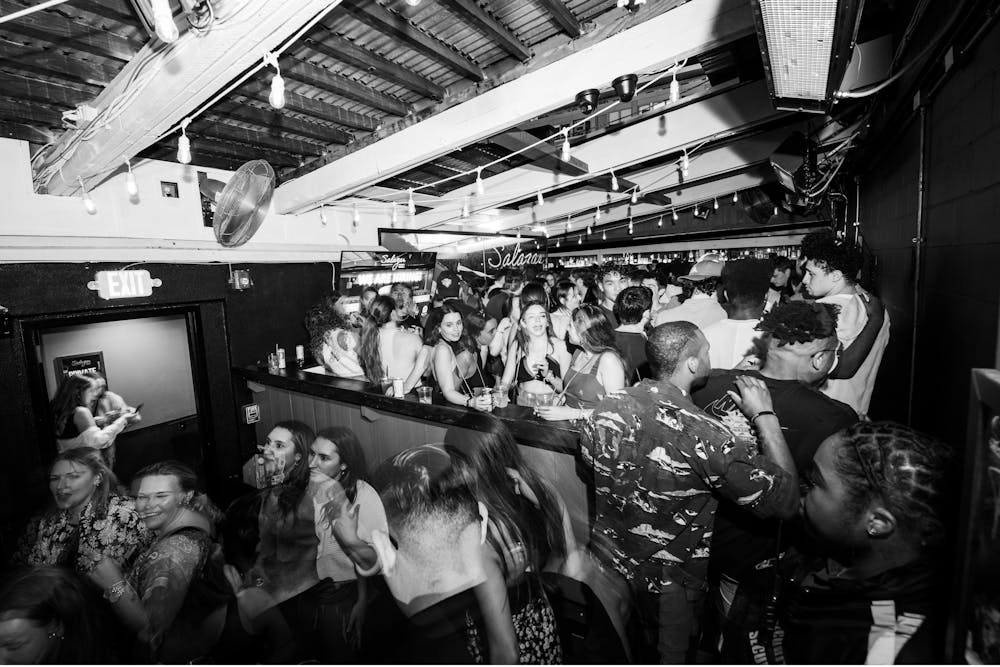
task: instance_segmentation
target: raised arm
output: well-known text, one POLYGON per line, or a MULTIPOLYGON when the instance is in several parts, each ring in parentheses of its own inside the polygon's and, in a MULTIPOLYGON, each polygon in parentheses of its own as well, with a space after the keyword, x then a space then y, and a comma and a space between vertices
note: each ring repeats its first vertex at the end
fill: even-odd
POLYGON ((128 423, 131 412, 123 414, 106 426, 102 428, 97 425, 90 410, 82 406, 76 408, 73 415, 74 423, 81 435, 80 441, 75 447, 91 447, 99 449, 107 447, 116 436, 124 430, 128 423))
POLYGON ((515 339, 509 345, 506 362, 504 368, 504 372, 501 381, 501 385, 507 387, 511 386, 516 376, 517 364, 520 363, 519 354, 519 347, 518 343, 515 339))

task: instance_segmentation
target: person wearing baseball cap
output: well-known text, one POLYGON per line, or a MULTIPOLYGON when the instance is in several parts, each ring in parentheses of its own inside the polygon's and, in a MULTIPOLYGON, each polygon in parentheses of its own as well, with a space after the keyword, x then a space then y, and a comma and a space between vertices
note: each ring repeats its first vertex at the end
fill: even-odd
POLYGON ((725 261, 716 253, 707 253, 701 257, 688 274, 678 280, 690 282, 693 288, 692 296, 679 306, 658 312, 654 321, 654 327, 667 322, 690 321, 702 329, 727 317, 726 312, 719 303, 716 294, 725 261))

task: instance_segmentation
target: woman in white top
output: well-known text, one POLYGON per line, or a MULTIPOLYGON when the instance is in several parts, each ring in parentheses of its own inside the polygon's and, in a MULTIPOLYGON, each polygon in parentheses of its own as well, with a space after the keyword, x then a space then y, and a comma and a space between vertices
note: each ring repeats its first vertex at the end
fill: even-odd
POLYGON ((518 390, 517 404, 533 406, 537 396, 552 394, 562 390, 562 379, 571 359, 564 343, 553 336, 547 307, 540 303, 534 303, 522 309, 517 336, 510 344, 501 385, 506 388, 516 383, 518 390))
POLYGON ((378 568, 376 554, 371 545, 371 532, 376 529, 387 531, 386 517, 379 495, 364 479, 367 470, 364 452, 354 432, 349 428, 337 426, 319 430, 310 448, 309 466, 311 481, 316 483, 333 482, 342 486, 346 498, 335 506, 317 507, 316 531, 319 542, 317 557, 317 573, 326 586, 319 610, 319 626, 326 629, 320 635, 320 654, 341 663, 358 661, 362 626, 367 599, 366 577, 375 574, 378 568))
MULTIPOLYGON (((375 298, 372 302, 362 330, 359 358, 370 382, 374 384, 385 385, 386 381, 396 378, 404 379, 404 393, 410 392, 419 382, 423 369, 417 362, 423 345, 420 336, 398 328, 398 312, 395 302, 389 297, 383 295, 375 298)), ((391 394, 392 388, 390 383, 387 393, 391 394)))
POLYGON ((52 400, 51 405, 58 448, 60 452, 79 447, 91 447, 101 450, 102 457, 110 468, 114 463, 114 444, 116 436, 124 430, 138 415, 134 409, 128 408, 123 412, 98 424, 95 417, 102 388, 100 383, 92 376, 83 374, 70 376, 64 379, 52 400))

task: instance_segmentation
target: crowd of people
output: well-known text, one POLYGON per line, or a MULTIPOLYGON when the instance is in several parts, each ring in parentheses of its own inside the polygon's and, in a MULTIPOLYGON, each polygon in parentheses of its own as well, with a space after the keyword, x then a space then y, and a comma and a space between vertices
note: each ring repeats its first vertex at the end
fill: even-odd
POLYGON ((247 466, 247 493, 221 510, 204 492, 197 470, 170 460, 145 467, 123 488, 114 474, 113 440, 139 413, 103 391, 94 375, 66 381, 51 404, 60 450, 49 470, 52 503, 30 519, 0 586, 0 663, 158 662, 637 663, 857 663, 936 662, 942 649, 941 561, 955 488, 951 450, 944 443, 896 423, 869 420, 870 398, 889 330, 883 304, 859 285, 860 256, 850 244, 825 231, 805 237, 801 258, 727 261, 710 254, 691 266, 607 267, 526 276, 510 271, 493 284, 461 281, 421 319, 407 285, 363 292, 360 321, 351 321, 336 293, 315 306, 305 318, 314 356, 328 374, 366 380, 389 395, 432 386, 437 401, 470 409, 439 443, 414 446, 384 461, 370 461, 356 434, 343 425, 278 422, 247 466), (479 414, 503 409, 510 400, 544 419, 577 423, 580 473, 589 490, 589 540, 580 540, 557 486, 532 468, 502 420, 479 414))

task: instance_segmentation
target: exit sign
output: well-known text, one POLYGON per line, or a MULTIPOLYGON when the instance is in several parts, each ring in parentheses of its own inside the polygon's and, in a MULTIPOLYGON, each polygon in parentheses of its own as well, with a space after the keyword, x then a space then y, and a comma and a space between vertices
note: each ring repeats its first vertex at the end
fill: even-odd
POLYGON ((97 291, 100 298, 107 300, 144 297, 152 296, 153 287, 160 287, 163 282, 159 279, 153 279, 147 270, 121 270, 119 271, 100 271, 95 274, 95 280, 88 283, 88 289, 97 291))

